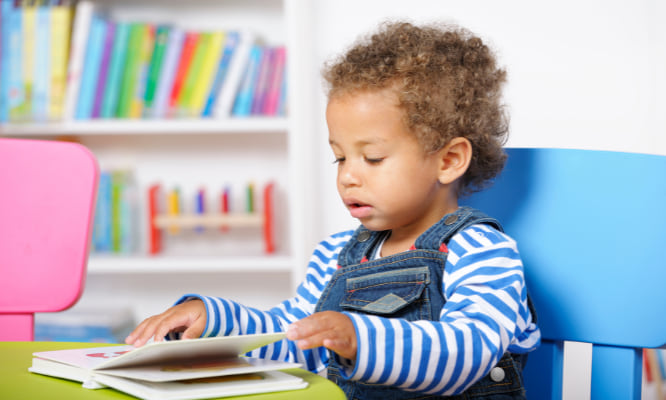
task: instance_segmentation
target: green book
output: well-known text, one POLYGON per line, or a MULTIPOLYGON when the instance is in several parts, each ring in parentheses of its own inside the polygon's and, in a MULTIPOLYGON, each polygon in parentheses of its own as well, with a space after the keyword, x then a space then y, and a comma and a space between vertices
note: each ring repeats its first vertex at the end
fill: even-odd
POLYGON ((144 98, 144 115, 148 116, 152 114, 152 109, 156 91, 157 84, 162 69, 162 65, 165 53, 169 35, 170 27, 166 26, 160 26, 156 28, 155 41, 149 68, 144 98))
POLYGON ((146 31, 144 23, 133 23, 130 27, 124 71, 123 71, 117 110, 116 116, 119 118, 127 118, 129 117, 138 79, 139 68, 141 60, 144 35, 146 31))
POLYGON ((114 118, 117 114, 118 103, 126 58, 130 28, 130 23, 118 22, 116 26, 116 30, 114 39, 105 88, 100 114, 101 118, 114 118))

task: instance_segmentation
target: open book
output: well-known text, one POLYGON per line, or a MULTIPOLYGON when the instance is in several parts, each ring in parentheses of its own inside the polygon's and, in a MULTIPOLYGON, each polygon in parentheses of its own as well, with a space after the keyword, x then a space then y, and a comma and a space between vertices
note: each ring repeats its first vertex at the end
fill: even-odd
POLYGON ((246 353, 284 338, 284 333, 260 334, 159 342, 153 343, 137 348, 128 345, 51 351, 33 353, 31 372, 82 382, 84 387, 92 389, 110 387, 142 399, 166 399, 177 400, 210 398, 299 389, 306 387, 307 383, 300 378, 277 370, 298 367, 298 364, 241 356, 246 353))

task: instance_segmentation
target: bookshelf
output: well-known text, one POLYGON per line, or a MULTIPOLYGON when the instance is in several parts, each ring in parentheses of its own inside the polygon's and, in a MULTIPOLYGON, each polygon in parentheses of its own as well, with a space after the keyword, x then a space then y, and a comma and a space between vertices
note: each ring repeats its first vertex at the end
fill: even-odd
POLYGON ((306 204, 308 183, 313 179, 307 167, 312 151, 311 133, 314 129, 314 97, 318 88, 309 80, 296 78, 316 74, 318 70, 308 38, 310 31, 310 4, 296 0, 231 0, 227 1, 197 0, 185 3, 173 0, 94 0, 92 4, 114 19, 177 24, 184 29, 221 30, 243 29, 252 31, 267 44, 286 46, 288 55, 285 73, 287 83, 287 115, 275 116, 151 119, 68 119, 45 122, 0 122, 0 137, 48 139, 73 138, 90 148, 97 157, 102 169, 127 168, 133 170, 139 192, 139 249, 129 254, 91 254, 88 267, 90 291, 80 300, 86 304, 108 303, 107 295, 98 292, 126 286, 128 291, 124 295, 133 297, 134 314, 141 319, 166 307, 183 292, 167 288, 175 280, 193 282, 192 287, 211 294, 242 293, 247 289, 267 292, 268 303, 290 296, 302 278, 312 245, 306 222, 311 219, 306 204), (167 186, 178 185, 185 193, 203 185, 210 188, 228 181, 235 189, 251 179, 261 185, 269 181, 275 183, 275 232, 277 247, 275 254, 263 254, 253 232, 227 233, 231 243, 219 245, 221 239, 211 234, 200 240, 189 234, 181 244, 176 236, 170 238, 163 253, 149 256, 146 247, 146 192, 150 183, 159 182, 167 186), (217 287, 227 274, 232 282, 239 280, 246 282, 267 277, 255 288, 224 288, 224 293, 217 287), (137 288, 147 291, 145 295, 137 292, 137 288), (219 283, 210 282, 214 276, 219 283))

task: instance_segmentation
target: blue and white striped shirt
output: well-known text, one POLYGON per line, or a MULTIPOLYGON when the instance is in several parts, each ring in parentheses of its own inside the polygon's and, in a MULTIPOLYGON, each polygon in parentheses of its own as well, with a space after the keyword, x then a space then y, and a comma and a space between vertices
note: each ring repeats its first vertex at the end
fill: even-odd
MULTIPOLYGON (((540 332, 529 313, 522 263, 514 240, 489 226, 477 223, 455 234, 448 244, 449 251, 443 276, 442 287, 446 302, 441 311, 439 321, 409 321, 355 313, 344 313, 352 319, 357 333, 357 358, 344 363, 346 378, 371 383, 395 386, 405 389, 431 394, 448 395, 460 393, 487 374, 505 352, 524 353, 535 349, 540 341, 540 332)), ((195 295, 184 296, 179 302, 194 298, 203 299, 209 316, 203 337, 285 331, 290 323, 311 315, 324 288, 337 268, 337 256, 354 232, 348 231, 332 235, 318 244, 309 262, 305 279, 298 288, 296 296, 267 311, 262 311, 225 299, 195 295)), ((312 371, 320 371, 326 367, 328 360, 327 349, 299 350, 292 341, 285 340, 254 351, 251 355, 301 363, 312 371)))

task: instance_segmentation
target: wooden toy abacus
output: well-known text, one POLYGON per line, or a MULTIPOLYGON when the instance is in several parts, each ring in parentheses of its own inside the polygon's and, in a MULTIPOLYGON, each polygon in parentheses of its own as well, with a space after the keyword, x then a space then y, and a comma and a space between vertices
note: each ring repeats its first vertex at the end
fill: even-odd
MULTIPOLYGON (((268 183, 263 189, 263 213, 252 210, 244 213, 236 212, 229 213, 226 192, 222 199, 219 213, 168 213, 160 212, 159 198, 161 190, 161 186, 157 184, 151 186, 148 191, 149 227, 149 254, 158 254, 162 249, 162 229, 177 229, 220 228, 224 230, 234 227, 261 227, 263 231, 264 251, 268 254, 275 252, 275 246, 273 232, 273 201, 274 183, 268 183)), ((252 202, 251 198, 247 201, 252 202)))

